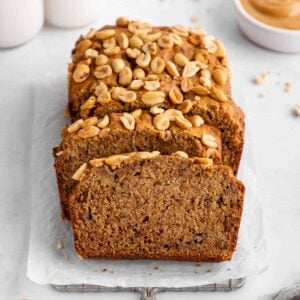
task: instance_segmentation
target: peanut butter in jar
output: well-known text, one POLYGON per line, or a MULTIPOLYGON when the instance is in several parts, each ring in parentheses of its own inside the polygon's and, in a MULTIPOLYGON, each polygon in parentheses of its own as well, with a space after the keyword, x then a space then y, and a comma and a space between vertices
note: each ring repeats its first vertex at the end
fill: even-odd
POLYGON ((242 5, 247 12, 249 14, 256 19, 268 25, 279 28, 294 30, 300 30, 300 0, 240 0, 242 5))

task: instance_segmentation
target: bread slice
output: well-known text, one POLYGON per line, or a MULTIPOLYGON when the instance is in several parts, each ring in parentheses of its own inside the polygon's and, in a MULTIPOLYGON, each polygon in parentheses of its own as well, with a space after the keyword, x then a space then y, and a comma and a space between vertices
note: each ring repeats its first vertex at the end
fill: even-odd
POLYGON ((206 123, 220 129, 222 133, 223 149, 223 160, 224 164, 232 167, 235 174, 237 173, 243 147, 244 119, 241 109, 235 104, 230 95, 230 74, 227 57, 222 43, 207 33, 201 28, 193 29, 181 26, 165 27, 153 27, 149 24, 136 21, 123 20, 120 24, 118 20, 116 26, 106 26, 98 30, 93 30, 79 39, 72 54, 72 63, 69 68, 69 109, 73 121, 82 118, 93 116, 101 117, 112 112, 130 112, 140 108, 145 110, 155 106, 167 109, 171 108, 182 109, 187 116, 200 115, 206 123), (189 100, 193 105, 183 104, 184 100, 189 100))
POLYGON ((80 181, 73 194, 70 198, 70 210, 76 249, 78 254, 83 258, 142 259, 158 259, 208 261, 222 261, 231 259, 236 246, 243 205, 244 187, 240 181, 235 178, 230 168, 222 165, 213 165, 211 159, 205 158, 188 158, 177 156, 162 156, 156 151, 151 153, 133 153, 92 160, 89 165, 85 164, 77 174, 80 181))
MULTIPOLYGON (((184 129, 179 126, 175 121, 171 121, 167 130, 160 130, 155 127, 156 123, 156 116, 147 111, 136 111, 132 115, 125 114, 132 124, 134 124, 134 130, 125 128, 128 124, 124 121, 124 114, 120 113, 113 113, 106 117, 107 122, 103 126, 103 119, 99 121, 98 119, 94 117, 71 125, 63 130, 63 139, 59 147, 54 149, 55 167, 63 215, 69 220, 68 202, 68 198, 77 182, 71 178, 76 170, 85 162, 95 157, 104 157, 109 155, 135 151, 150 151, 157 150, 164 154, 170 154, 177 151, 185 151, 187 155, 213 158, 216 164, 221 164, 222 150, 220 134, 219 130, 210 126, 199 123, 195 123, 193 118, 182 119, 189 123, 192 127, 184 129), (101 129, 95 125, 105 127, 101 129), (87 135, 90 129, 91 136, 87 135)), ((175 114, 180 116, 180 111, 165 111, 164 116, 169 116, 173 120, 175 114)))

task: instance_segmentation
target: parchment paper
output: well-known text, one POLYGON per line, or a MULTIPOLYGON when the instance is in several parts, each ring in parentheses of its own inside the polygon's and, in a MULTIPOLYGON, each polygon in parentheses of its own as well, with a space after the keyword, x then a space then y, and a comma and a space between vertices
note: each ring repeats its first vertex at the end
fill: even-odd
POLYGON ((31 203, 31 228, 27 275, 33 281, 40 284, 97 284, 105 286, 121 286, 125 287, 148 286, 184 287, 219 282, 232 278, 233 279, 263 272, 267 267, 266 247, 264 238, 261 206, 259 196, 259 189, 256 182, 254 162, 251 152, 251 137, 248 132, 251 125, 247 123, 245 148, 239 174, 246 186, 245 202, 237 249, 231 261, 220 263, 204 263, 165 261, 133 260, 82 260, 77 257, 73 244, 73 238, 70 223, 60 218, 60 208, 53 166, 52 148, 60 142, 60 131, 66 121, 63 116, 63 110, 67 100, 66 91, 66 84, 64 79, 50 79, 46 84, 39 84, 35 90, 35 103, 32 148, 31 203), (62 250, 57 249, 57 243, 60 239, 64 245, 62 250))

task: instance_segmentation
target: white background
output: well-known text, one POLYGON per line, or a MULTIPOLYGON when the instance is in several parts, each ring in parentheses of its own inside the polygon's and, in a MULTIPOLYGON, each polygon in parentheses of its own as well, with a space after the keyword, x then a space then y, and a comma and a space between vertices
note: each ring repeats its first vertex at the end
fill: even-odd
MULTIPOLYGON (((258 170, 258 175, 265 216, 265 229, 270 259, 270 268, 264 273, 247 279, 246 285, 240 290, 230 293, 202 293, 160 294, 157 299, 267 299, 281 288, 300 280, 300 119, 293 116, 292 111, 295 104, 300 102, 300 55, 290 55, 271 52, 255 46, 244 37, 237 28, 232 1, 218 0, 155 0, 109 1, 99 0, 99 18, 94 27, 110 23, 119 15, 125 15, 134 18, 139 18, 157 24, 180 24, 192 25, 191 16, 197 16, 201 25, 224 42, 230 59, 233 78, 233 88, 242 92, 238 97, 243 96, 248 105, 247 117, 254 124, 253 141, 258 170), (267 82, 259 87, 250 82, 257 73, 270 71, 271 75, 267 82), (283 89, 286 82, 292 83, 292 91, 286 94, 283 89)), ((11 107, 2 105, 7 98, 14 102, 22 100, 22 94, 29 93, 27 88, 17 82, 35 83, 66 73, 66 66, 75 40, 86 29, 72 30, 65 30, 46 27, 37 37, 22 47, 0 51, 0 109, 1 113, 0 126, 0 199, 1 203, 0 216, 0 299, 26 299, 30 300, 45 299, 140 299, 138 294, 92 294, 86 295, 62 294, 53 290, 48 286, 39 286, 29 281, 25 275, 28 234, 28 207, 24 201, 29 199, 28 183, 26 179, 18 176, 29 163, 23 160, 30 147, 30 141, 25 141, 22 145, 14 140, 8 145, 4 136, 13 136, 14 132, 10 128, 10 122, 14 121, 5 118, 5 111, 11 107)), ((22 128, 22 113, 26 112, 20 112, 17 116, 18 126, 22 128)), ((30 128, 23 128, 25 135, 30 128)))

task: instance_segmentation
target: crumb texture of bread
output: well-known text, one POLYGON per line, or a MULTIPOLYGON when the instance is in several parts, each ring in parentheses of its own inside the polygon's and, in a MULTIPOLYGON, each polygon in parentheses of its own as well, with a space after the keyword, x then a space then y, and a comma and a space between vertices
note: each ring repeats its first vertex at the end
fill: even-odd
POLYGON ((205 166, 195 159, 160 155, 155 157, 144 159, 128 159, 116 167, 112 167, 105 164, 98 167, 90 167, 86 169, 74 193, 70 198, 70 210, 77 253, 84 258, 168 259, 173 260, 222 261, 231 259, 237 240, 243 204, 244 188, 243 184, 235 178, 230 168, 220 165, 205 166))
POLYGON ((135 120, 136 125, 134 130, 129 130, 124 127, 120 120, 122 113, 113 113, 109 115, 109 122, 105 128, 101 129, 97 135, 86 138, 82 138, 78 135, 81 129, 80 125, 77 130, 69 134, 68 130, 72 125, 64 129, 62 134, 63 138, 61 145, 54 150, 55 165, 58 186, 63 214, 69 220, 68 199, 77 183, 72 177, 76 170, 84 163, 96 157, 98 158, 105 157, 110 155, 136 151, 159 151, 163 154, 171 154, 177 151, 184 151, 190 156, 195 156, 213 158, 216 164, 222 164, 222 153, 221 136, 219 130, 209 125, 203 125, 186 129, 182 129, 173 122, 167 131, 157 130, 153 124, 153 118, 155 117, 145 110, 135 120), (211 137, 207 142, 204 137, 211 137), (56 153, 60 154, 58 157, 56 153))

